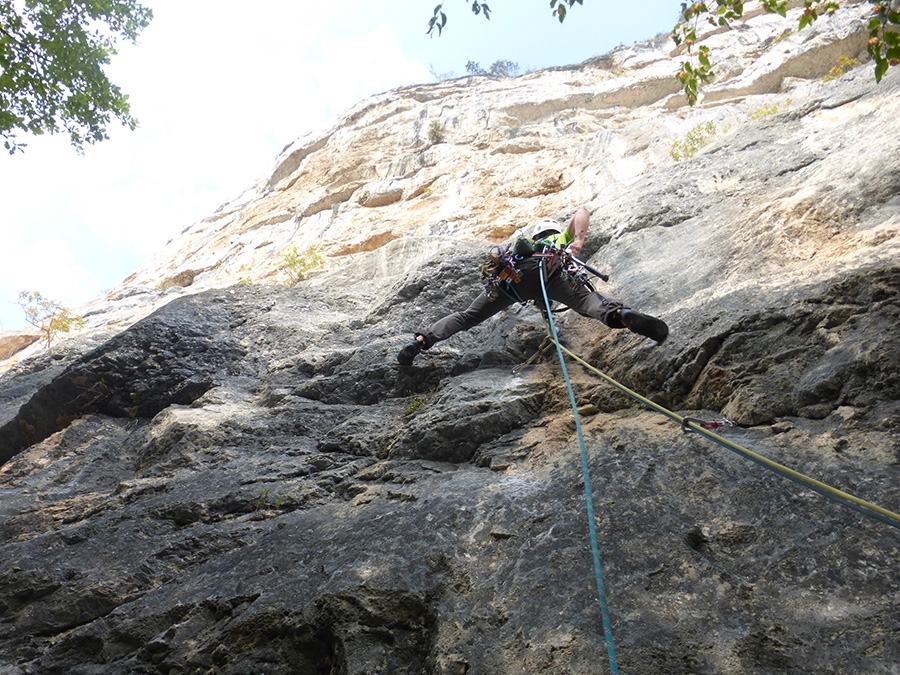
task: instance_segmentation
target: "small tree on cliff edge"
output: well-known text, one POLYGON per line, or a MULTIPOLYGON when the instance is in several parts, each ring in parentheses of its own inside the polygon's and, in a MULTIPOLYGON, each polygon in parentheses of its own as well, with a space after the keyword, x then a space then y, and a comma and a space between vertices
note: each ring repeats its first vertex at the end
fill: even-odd
POLYGON ((5 148, 11 155, 25 146, 16 140, 18 133, 37 134, 67 132, 74 147, 81 153, 85 143, 91 144, 108 138, 106 128, 113 116, 125 126, 133 130, 138 122, 131 116, 127 96, 107 78, 103 68, 116 52, 115 45, 120 38, 135 42, 139 33, 152 20, 152 11, 132 0, 31 0, 27 2, 0 0, 0 134, 5 148))
POLYGON ((84 324, 84 319, 80 316, 75 315, 60 303, 44 296, 39 292, 21 291, 18 297, 18 303, 23 310, 27 321, 38 329, 49 347, 53 338, 60 333, 67 333, 73 328, 81 328, 84 324))
MULTIPOLYGON (((672 38, 677 45, 684 45, 689 56, 676 75, 690 105, 696 103, 701 83, 709 83, 714 76, 710 61, 710 50, 698 44, 697 28, 704 23, 717 27, 728 27, 743 16, 744 0, 711 0, 707 2, 681 2, 681 16, 672 33, 672 38)), ((873 7, 872 14, 865 19, 869 34, 867 49, 875 64, 875 79, 880 82, 890 66, 900 65, 900 3, 896 0, 867 0, 873 7)), ((799 20, 801 30, 814 22, 823 14, 832 15, 839 7, 839 2, 832 0, 804 0, 804 9, 799 20)), ((582 5, 584 0, 550 0, 551 13, 562 23, 575 4, 582 5)), ((433 35, 434 29, 440 35, 447 22, 442 2, 435 7, 433 15, 429 21, 427 33, 433 35)), ((786 16, 788 0, 760 0, 766 11, 786 16)), ((464 0, 475 14, 490 19, 490 6, 479 0, 464 0)))

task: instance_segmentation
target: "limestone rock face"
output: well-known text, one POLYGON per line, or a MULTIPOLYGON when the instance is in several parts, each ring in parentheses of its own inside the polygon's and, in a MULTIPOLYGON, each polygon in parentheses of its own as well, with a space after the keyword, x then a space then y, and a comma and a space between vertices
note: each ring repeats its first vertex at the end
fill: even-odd
MULTIPOLYGON (((736 422, 719 433, 735 443, 893 512, 900 511, 900 173, 900 71, 875 84, 869 64, 825 80, 841 56, 860 57, 866 3, 852 3, 803 33, 788 32, 797 22, 759 13, 731 32, 709 35, 720 77, 696 108, 685 108, 672 78, 680 58, 663 41, 634 45, 576 66, 507 79, 469 78, 396 90, 358 104, 330 131, 288 145, 267 178, 186 231, 107 297, 81 309, 88 327, 50 345, 34 343, 3 360, 0 386, 0 673, 223 673, 591 674, 605 671, 607 657, 590 549, 580 444, 565 384, 553 352, 514 374, 545 340, 545 324, 534 306, 515 307, 422 353, 409 368, 397 365, 396 352, 430 322, 464 306, 483 289, 478 269, 487 249, 542 217, 566 218, 584 204, 593 214, 583 259, 611 276, 601 291, 668 321, 671 336, 662 346, 565 311, 553 316, 565 347, 640 395, 681 415, 736 422), (325 262, 291 286, 287 252, 301 258, 314 246, 325 262)), ((821 496, 670 422, 571 360, 568 365, 592 480, 592 500, 619 667, 627 673, 895 673, 900 659, 900 530, 821 496)))
POLYGON ((40 339, 40 336, 32 332, 22 331, 5 331, 0 337, 0 361, 8 359, 23 349, 40 339))

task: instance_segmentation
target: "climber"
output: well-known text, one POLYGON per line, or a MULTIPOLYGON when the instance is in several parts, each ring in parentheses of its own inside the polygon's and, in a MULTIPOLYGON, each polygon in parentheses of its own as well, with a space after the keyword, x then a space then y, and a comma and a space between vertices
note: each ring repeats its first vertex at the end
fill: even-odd
POLYGON ((560 232, 559 222, 546 218, 535 225, 530 239, 521 236, 514 247, 493 247, 489 260, 481 269, 486 289, 465 310, 452 313, 427 327, 399 352, 397 359, 401 365, 410 365, 419 353, 462 330, 467 330, 515 303, 543 300, 542 284, 539 275, 544 270, 547 296, 550 300, 559 302, 581 315, 597 319, 612 329, 627 329, 662 344, 668 336, 668 327, 662 320, 632 310, 621 303, 592 289, 583 277, 566 269, 566 263, 580 255, 590 222, 590 212, 582 206, 574 214, 564 231, 560 232))

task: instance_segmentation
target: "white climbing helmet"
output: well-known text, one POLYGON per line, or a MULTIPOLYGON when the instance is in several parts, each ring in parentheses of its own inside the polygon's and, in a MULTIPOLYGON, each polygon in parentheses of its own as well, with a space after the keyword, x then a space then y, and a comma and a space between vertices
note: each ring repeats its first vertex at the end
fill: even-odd
POLYGON ((555 219, 546 218, 536 223, 532 231, 531 239, 536 241, 547 237, 551 235, 560 233, 560 225, 555 219))

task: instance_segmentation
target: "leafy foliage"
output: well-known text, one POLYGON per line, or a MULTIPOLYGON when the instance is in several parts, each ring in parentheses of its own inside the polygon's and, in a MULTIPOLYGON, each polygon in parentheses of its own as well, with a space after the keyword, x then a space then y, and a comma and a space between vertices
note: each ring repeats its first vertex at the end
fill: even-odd
POLYGON ((135 42, 139 33, 152 20, 152 11, 133 0, 0 0, 0 133, 6 150, 12 154, 25 146, 16 140, 19 132, 36 135, 66 131, 74 148, 81 152, 86 143, 91 144, 108 138, 106 128, 113 117, 132 130, 138 124, 131 115, 127 96, 107 78, 103 68, 116 52, 115 45, 120 38, 135 42))
POLYGON ((685 160, 693 156, 704 146, 711 142, 717 133, 716 125, 710 121, 696 126, 689 131, 684 141, 675 141, 670 148, 670 155, 676 162, 685 160))
POLYGON ((49 347, 54 337, 60 333, 67 333, 74 328, 81 328, 84 324, 83 318, 74 314, 60 303, 44 296, 40 292, 20 291, 17 302, 23 310, 27 321, 38 329, 49 347))
POLYGON ((296 247, 293 247, 286 252, 283 258, 284 269, 288 276, 287 284, 292 285, 305 279, 308 272, 324 265, 324 259, 319 248, 313 247, 301 253, 296 247))
POLYGON ((435 145, 443 142, 445 138, 445 129, 443 125, 436 120, 431 122, 428 131, 428 136, 429 142, 433 145, 435 145))
POLYGON ((409 417, 415 414, 421 406, 426 402, 426 398, 414 397, 407 408, 404 410, 403 415, 405 417, 409 417))
MULTIPOLYGON (((433 17, 429 20, 427 34, 432 35, 435 28, 438 30, 438 35, 440 35, 447 22, 446 14, 442 11, 443 1, 434 8, 433 17)), ((476 15, 483 14, 485 18, 489 20, 491 10, 487 3, 476 0, 466 0, 467 3, 471 3, 471 10, 476 15)))
POLYGON ((859 65, 858 59, 848 57, 842 54, 839 58, 838 64, 830 69, 828 76, 827 74, 823 79, 825 82, 841 78, 846 71, 856 67, 859 65))
POLYGON ((488 70, 483 69, 477 62, 469 61, 466 65, 467 72, 472 75, 485 75, 503 77, 514 77, 518 75, 520 70, 518 63, 507 60, 498 60, 493 63, 488 70))
POLYGON ((286 500, 282 497, 275 499, 272 497, 272 493, 270 489, 265 489, 260 491, 256 499, 254 506, 256 512, 275 510, 280 510, 284 507, 286 500))
MULTIPOLYGON (((564 21, 570 8, 577 4, 582 5, 584 0, 550 0, 550 4, 552 15, 556 16, 561 24, 564 21)), ((442 34, 442 30, 446 26, 447 18, 446 14, 443 10, 443 1, 434 8, 433 15, 429 20, 427 34, 432 35, 434 30, 437 29, 438 35, 442 34)), ((465 0, 470 6, 472 12, 476 15, 482 15, 489 20, 491 10, 487 3, 479 0, 465 0)))
MULTIPOLYGON (((698 30, 704 22, 714 27, 730 28, 735 21, 744 17, 744 0, 709 0, 709 2, 681 2, 681 15, 671 35, 676 45, 685 45, 689 57, 676 74, 676 78, 682 86, 689 104, 693 105, 697 102, 701 85, 711 82, 714 76, 708 47, 699 44, 698 30)), ((880 81, 890 66, 900 65, 900 8, 896 0, 867 0, 874 8, 868 20, 869 39, 867 49, 875 64, 875 79, 880 81)), ((798 23, 801 30, 812 24, 822 15, 832 15, 840 8, 836 0, 804 0, 804 6, 798 23)), ((552 12, 562 23, 575 3, 582 5, 584 0, 549 0, 552 12)), ((433 15, 428 24, 428 35, 437 28, 439 36, 447 21, 442 2, 435 7, 433 15)), ((766 11, 786 17, 788 0, 759 0, 766 11)), ((487 4, 478 0, 465 0, 475 15, 482 14, 489 19, 491 11, 487 4)), ((469 65, 479 66, 470 61, 469 65)))
POLYGON ((754 120, 758 120, 777 114, 779 111, 779 106, 776 104, 765 104, 750 111, 748 114, 749 119, 754 120))
POLYGON ((890 9, 898 4, 888 1, 876 3, 872 0, 869 1, 876 5, 868 25, 869 31, 868 52, 875 62, 875 80, 880 81, 890 66, 900 65, 900 34, 898 30, 900 26, 900 11, 890 9))
POLYGON ((582 5, 584 0, 550 0, 550 5, 553 12, 558 18, 559 22, 562 23, 565 19, 567 15, 567 11, 566 4, 570 8, 577 4, 582 5))
MULTIPOLYGON (((697 32, 702 20, 712 26, 728 27, 743 16, 744 4, 742 0, 715 0, 715 2, 681 3, 681 18, 671 34, 676 45, 685 45, 690 59, 683 63, 676 77, 683 87, 689 104, 696 104, 701 83, 710 83, 714 75, 711 67, 708 48, 699 45, 697 32)), ((868 0, 873 6, 873 12, 868 21, 869 39, 867 49, 875 64, 875 79, 880 81, 890 66, 900 65, 900 12, 890 9, 898 3, 885 0, 868 0)), ((833 15, 839 8, 839 3, 833 0, 804 0, 804 6, 798 24, 800 30, 806 28, 823 15, 833 15)), ((778 14, 783 17, 787 17, 787 0, 761 0, 761 4, 766 11, 778 14)))

